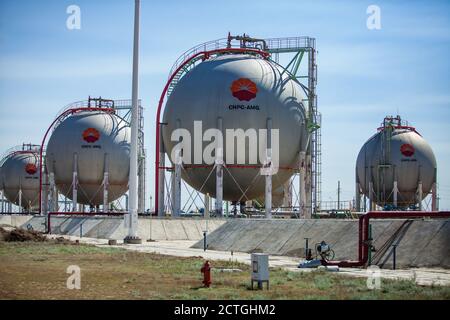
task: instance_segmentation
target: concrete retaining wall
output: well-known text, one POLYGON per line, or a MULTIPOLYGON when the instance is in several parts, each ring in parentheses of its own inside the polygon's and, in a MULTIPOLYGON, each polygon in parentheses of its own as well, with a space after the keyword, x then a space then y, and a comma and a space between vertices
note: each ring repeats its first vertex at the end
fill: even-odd
MULTIPOLYGON (((157 240, 198 240, 203 238, 203 231, 207 229, 210 233, 226 222, 222 219, 208 219, 210 220, 184 218, 176 219, 164 219, 143 217, 139 217, 138 224, 138 236, 144 240, 150 239, 157 240)), ((53 234, 59 234, 79 236, 81 231, 83 236, 97 238, 122 240, 126 235, 126 231, 123 217, 73 217, 51 216, 51 229, 53 234)), ((14 216, 0 216, 0 224, 6 224, 18 227, 26 228, 30 225, 34 230, 45 231, 45 218, 41 216, 14 216)))
MULTIPOLYGON (((207 236, 208 249, 224 251, 263 252, 275 255, 282 255, 304 257, 305 245, 305 237, 312 238, 308 241, 311 249, 315 244, 323 240, 330 244, 334 251, 336 260, 357 258, 358 226, 358 220, 337 220, 325 219, 299 220, 295 219, 281 220, 256 220, 237 219, 229 221, 207 236)), ((371 220, 372 230, 375 249, 380 250, 385 243, 398 243, 397 252, 397 267, 439 267, 450 268, 450 220, 418 220, 410 221, 394 219, 390 220, 371 220), (397 237, 392 237, 397 230, 397 237)), ((378 253, 377 264, 387 268, 392 267, 392 246, 389 245, 387 251, 383 254, 378 253)), ((192 247, 203 248, 203 242, 199 241, 192 247)))

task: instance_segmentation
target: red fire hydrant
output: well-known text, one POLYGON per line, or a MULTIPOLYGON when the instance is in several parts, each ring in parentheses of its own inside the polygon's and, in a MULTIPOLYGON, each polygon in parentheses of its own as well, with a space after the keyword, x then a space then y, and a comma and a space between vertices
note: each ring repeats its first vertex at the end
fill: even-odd
POLYGON ((211 266, 209 262, 210 261, 206 261, 201 269, 201 271, 203 274, 203 283, 205 287, 210 287, 211 281, 211 266))

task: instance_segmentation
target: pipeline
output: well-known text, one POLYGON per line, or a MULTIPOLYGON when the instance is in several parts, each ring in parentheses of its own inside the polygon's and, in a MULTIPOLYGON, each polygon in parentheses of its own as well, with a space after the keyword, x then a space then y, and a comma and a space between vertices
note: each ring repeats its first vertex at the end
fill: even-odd
POLYGON ((376 219, 402 219, 425 218, 450 218, 450 211, 377 211, 371 211, 359 217, 359 228, 358 251, 358 260, 350 260, 334 261, 322 260, 322 264, 326 266, 353 267, 361 267, 367 265, 369 254, 369 250, 371 246, 371 240, 369 240, 369 222, 371 218, 376 219))

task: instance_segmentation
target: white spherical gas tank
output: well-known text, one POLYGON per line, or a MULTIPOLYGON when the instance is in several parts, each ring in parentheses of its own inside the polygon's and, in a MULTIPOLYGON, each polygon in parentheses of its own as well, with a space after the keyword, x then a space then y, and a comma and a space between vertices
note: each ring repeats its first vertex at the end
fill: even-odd
POLYGON ((37 208, 39 203, 39 178, 40 174, 39 165, 39 152, 35 151, 25 151, 16 151, 7 156, 1 168, 0 172, 1 178, 0 177, 1 184, 0 189, 3 189, 6 199, 14 204, 22 206, 25 209, 30 211, 37 208), (21 197, 22 203, 18 202, 21 197), (21 196, 18 195, 21 191, 21 196))
POLYGON ((382 130, 373 136, 364 144, 359 153, 356 165, 356 177, 364 194, 369 198, 369 184, 372 180, 374 192, 373 196, 376 203, 381 206, 392 205, 394 200, 393 193, 394 181, 397 181, 398 191, 398 207, 407 207, 418 203, 418 190, 419 182, 422 182, 422 188, 423 198, 429 193, 436 178, 436 160, 433 152, 430 146, 420 134, 416 132, 414 128, 393 127, 391 136, 387 130, 382 130))
MULTIPOLYGON (((302 88, 297 82, 291 79, 289 74, 272 61, 249 55, 229 54, 206 60, 195 67, 184 76, 174 88, 165 106, 162 130, 165 150, 170 157, 177 141, 172 141, 171 136, 176 128, 186 129, 191 134, 191 156, 184 155, 183 162, 198 166, 181 171, 183 179, 194 188, 212 196, 216 194, 215 173, 207 179, 211 171, 211 167, 202 167, 197 165, 207 164, 201 154, 212 141, 202 141, 202 135, 209 129, 218 127, 219 118, 222 124, 222 132, 224 139, 223 158, 228 169, 224 170, 223 187, 223 199, 231 201, 253 199, 264 196, 265 176, 258 176, 259 168, 233 167, 233 165, 254 165, 249 156, 249 139, 243 144, 239 145, 235 139, 234 157, 228 149, 232 139, 227 139, 227 130, 241 129, 245 132, 249 130, 260 134, 260 129, 267 129, 267 118, 271 119, 272 130, 279 130, 279 168, 278 173, 273 176, 272 181, 274 190, 281 186, 285 181, 291 177, 294 171, 285 168, 298 168, 298 158, 300 150, 305 146, 308 137, 307 126, 307 111, 303 103, 302 88), (245 162, 238 161, 238 156, 245 153, 245 162), (194 129, 194 121, 201 124, 200 130, 194 129), (201 162, 195 161, 200 156, 201 162)), ((258 164, 264 163, 265 151, 257 145, 258 164)))
POLYGON ((55 128, 48 142, 46 153, 46 165, 49 173, 54 173, 55 182, 59 191, 72 200, 72 189, 73 175, 76 159, 76 166, 78 181, 77 201, 82 204, 91 205, 99 205, 103 203, 103 189, 102 185, 105 171, 109 172, 109 184, 108 201, 110 202, 122 196, 128 189, 129 166, 130 156, 130 128, 118 117, 114 114, 106 112, 91 112, 83 111, 68 117, 55 128))

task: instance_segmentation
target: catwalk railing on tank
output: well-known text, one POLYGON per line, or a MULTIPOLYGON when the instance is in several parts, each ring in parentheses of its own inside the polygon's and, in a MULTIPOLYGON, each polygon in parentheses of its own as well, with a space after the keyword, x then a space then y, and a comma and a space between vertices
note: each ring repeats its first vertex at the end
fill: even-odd
POLYGON ((7 150, 1 155, 0 160, 0 168, 6 160, 16 154, 27 153, 39 153, 40 147, 40 145, 28 144, 22 144, 11 148, 7 150))

